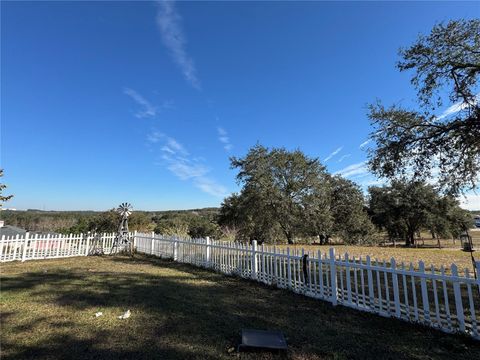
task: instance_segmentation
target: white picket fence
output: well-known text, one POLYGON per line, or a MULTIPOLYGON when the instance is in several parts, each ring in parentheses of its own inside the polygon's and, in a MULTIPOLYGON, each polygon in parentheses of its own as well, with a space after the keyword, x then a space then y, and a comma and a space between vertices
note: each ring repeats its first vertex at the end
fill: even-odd
MULTIPOLYGON (((328 253, 285 250, 270 246, 257 246, 255 240, 252 245, 223 242, 213 242, 207 239, 190 240, 170 238, 153 234, 136 234, 135 240, 137 252, 147 254, 204 267, 227 274, 240 276, 330 302, 334 305, 338 304, 388 317, 393 317, 430 326, 449 333, 466 333, 479 340, 480 300, 480 281, 473 278, 467 268, 461 275, 455 264, 451 265, 449 275, 443 267, 437 271, 433 266, 427 270, 423 262, 419 262, 418 270, 414 270, 413 264, 397 264, 393 258, 388 262, 373 261, 369 256, 357 258, 348 255, 338 256, 332 247, 328 253)), ((477 263, 477 272, 480 272, 480 263, 477 263)))
MULTIPOLYGON (((428 270, 420 260, 417 271, 412 264, 396 264, 394 257, 389 262, 373 260, 368 256, 356 258, 346 254, 338 256, 332 247, 327 254, 320 251, 315 253, 258 245, 255 241, 251 245, 226 242, 214 242, 208 239, 183 239, 153 234, 132 233, 137 252, 203 267, 224 273, 254 280, 327 301, 387 317, 393 317, 430 326, 449 333, 465 333, 480 341, 480 280, 475 280, 467 269, 460 271, 455 264, 451 265, 449 274, 443 267, 436 269, 432 265, 428 270)), ((84 256, 90 254, 96 236, 106 253, 111 249, 115 234, 86 234, 62 236, 30 236, 0 239, 0 262, 9 261, 84 256)), ((477 262, 477 273, 480 273, 480 262, 477 262)))
POLYGON ((24 236, 20 235, 10 237, 2 236, 0 243, 0 262, 4 262, 18 260, 24 261, 28 260, 43 259, 60 258, 89 255, 96 238, 98 238, 105 252, 109 252, 112 246, 116 233, 111 233, 95 234, 91 233, 83 234, 72 234, 68 235, 58 234, 51 234, 41 235, 37 234, 31 235, 27 232, 24 236))

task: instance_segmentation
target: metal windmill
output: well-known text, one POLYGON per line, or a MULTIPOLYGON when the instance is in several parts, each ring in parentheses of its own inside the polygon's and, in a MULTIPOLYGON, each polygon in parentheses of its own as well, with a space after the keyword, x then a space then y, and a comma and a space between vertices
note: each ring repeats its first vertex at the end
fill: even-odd
POLYGON ((110 253, 115 254, 119 251, 124 251, 131 255, 133 254, 131 240, 129 235, 128 222, 128 218, 131 213, 133 209, 131 203, 123 203, 118 206, 116 211, 120 214, 121 218, 117 234, 114 240, 112 248, 110 253))

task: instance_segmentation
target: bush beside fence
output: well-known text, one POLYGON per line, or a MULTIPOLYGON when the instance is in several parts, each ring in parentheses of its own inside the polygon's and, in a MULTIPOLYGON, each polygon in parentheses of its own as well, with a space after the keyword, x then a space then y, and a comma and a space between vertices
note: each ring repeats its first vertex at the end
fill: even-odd
MULTIPOLYGON (((480 321, 480 281, 473 278, 468 269, 461 271, 452 263, 449 275, 443 267, 437 272, 432 265, 428 270, 423 262, 419 262, 418 270, 414 270, 413 265, 397 264, 393 258, 388 262, 373 260, 368 256, 364 258, 350 257, 347 253, 340 257, 332 247, 328 253, 282 250, 269 246, 257 246, 255 240, 252 245, 223 242, 214 242, 209 239, 182 239, 153 234, 131 233, 137 252, 156 256, 207 268, 230 275, 251 279, 319 299, 388 317, 392 317, 433 327, 449 333, 464 333, 480 340, 478 318, 480 321)), ((3 238, 0 242, 0 261, 43 259, 76 256, 86 256, 92 253, 94 243, 108 254, 116 234, 95 234, 30 236, 3 238)), ((480 263, 477 262, 477 273, 480 272, 480 263)))

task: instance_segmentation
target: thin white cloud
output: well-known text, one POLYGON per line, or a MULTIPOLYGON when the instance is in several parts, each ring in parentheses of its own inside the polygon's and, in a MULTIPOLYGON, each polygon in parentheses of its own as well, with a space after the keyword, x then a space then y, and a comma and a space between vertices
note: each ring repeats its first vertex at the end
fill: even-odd
POLYGON ((361 149, 362 149, 372 141, 371 139, 367 139, 367 140, 360 144, 359 147, 361 149))
POLYGON ((124 88, 124 93, 130 97, 139 105, 141 109, 134 114, 136 118, 142 118, 155 117, 158 112, 158 107, 153 105, 141 95, 136 91, 130 88, 124 88))
POLYGON ((224 197, 228 194, 227 189, 209 176, 210 170, 204 163, 204 159, 200 157, 191 156, 185 147, 175 139, 157 131, 152 131, 147 137, 148 142, 159 147, 161 154, 162 162, 156 164, 165 166, 170 172, 183 181, 192 181, 193 185, 202 191, 216 197, 224 197))
POLYGON ((327 162, 328 161, 341 151, 343 148, 343 146, 338 148, 329 155, 324 159, 324 162, 327 162))
POLYGON ((464 109, 467 107, 467 104, 466 104, 462 102, 459 102, 452 105, 448 108, 439 116, 435 119, 439 120, 443 119, 464 109))
POLYGON ((217 129, 219 137, 218 138, 221 143, 223 143, 224 147, 224 148, 227 152, 231 150, 233 147, 228 136, 228 134, 226 130, 220 127, 217 128, 217 129))
POLYGON ((363 161, 363 162, 352 164, 334 173, 334 175, 340 175, 344 177, 349 177, 361 175, 368 173, 368 170, 366 165, 366 161, 363 161))
MULTIPOLYGON (((464 102, 457 102, 446 109, 440 116, 436 117, 436 120, 441 120, 467 108, 468 104, 464 102)), ((475 96, 474 103, 477 103, 480 99, 480 93, 475 96)))
POLYGON ((225 197, 227 194, 227 189, 223 186, 208 178, 201 176, 203 177, 198 177, 194 179, 194 184, 200 189, 204 192, 216 197, 225 197))
POLYGON ((157 25, 160 31, 163 43, 169 51, 172 58, 182 72, 186 80, 196 89, 200 90, 200 82, 197 76, 194 61, 188 54, 186 50, 186 38, 181 23, 181 17, 175 9, 175 5, 173 1, 158 1, 158 10, 156 20, 157 25))
POLYGON ((157 131, 154 131, 147 135, 147 141, 151 143, 156 143, 160 141, 161 139, 165 137, 166 136, 162 133, 157 131))
POLYGON ((192 178, 196 178, 203 177, 209 172, 208 168, 200 164, 191 163, 188 159, 170 158, 168 159, 171 163, 167 167, 169 170, 182 180, 187 180, 192 178))
POLYGON ((345 159, 351 156, 351 154, 346 154, 342 156, 341 156, 339 160, 337 161, 340 162, 341 162, 345 159))

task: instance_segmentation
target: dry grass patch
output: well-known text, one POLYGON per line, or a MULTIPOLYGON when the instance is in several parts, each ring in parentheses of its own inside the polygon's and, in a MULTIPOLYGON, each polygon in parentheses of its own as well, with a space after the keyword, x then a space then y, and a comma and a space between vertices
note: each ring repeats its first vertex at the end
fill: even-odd
MULTIPOLYGON (((466 268, 472 271, 472 265, 470 253, 459 250, 431 248, 427 249, 415 248, 366 246, 356 246, 334 245, 336 253, 343 256, 347 251, 350 257, 354 256, 358 259, 359 255, 364 259, 368 254, 374 260, 384 261, 389 262, 393 256, 398 264, 402 262, 409 264, 411 261, 416 268, 418 268, 418 262, 421 260, 425 262, 427 269, 432 263, 438 270, 443 264, 448 270, 453 262, 462 270, 466 268)), ((318 245, 282 245, 277 247, 284 249, 288 247, 301 251, 302 248, 316 254, 319 249, 323 253, 328 252, 331 246, 327 245, 320 246, 318 245)), ((473 253, 479 261, 480 259, 480 252, 473 253)))

